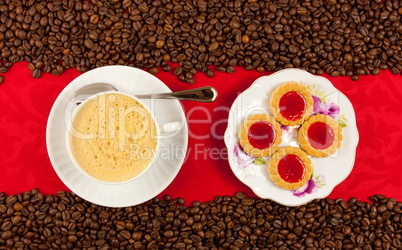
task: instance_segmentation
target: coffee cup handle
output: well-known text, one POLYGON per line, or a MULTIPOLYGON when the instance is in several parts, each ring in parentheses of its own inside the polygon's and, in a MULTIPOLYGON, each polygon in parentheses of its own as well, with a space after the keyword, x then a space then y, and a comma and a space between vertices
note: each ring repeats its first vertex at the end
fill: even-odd
POLYGON ((178 130, 180 126, 180 122, 172 122, 168 123, 165 124, 161 125, 160 125, 159 129, 160 131, 160 135, 164 136, 165 135, 170 134, 177 131, 178 130))

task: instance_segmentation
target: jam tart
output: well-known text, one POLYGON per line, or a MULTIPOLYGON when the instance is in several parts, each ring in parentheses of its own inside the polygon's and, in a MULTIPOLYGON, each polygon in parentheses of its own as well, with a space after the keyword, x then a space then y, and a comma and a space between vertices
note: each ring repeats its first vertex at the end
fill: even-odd
POLYGON ((331 117, 327 115, 318 114, 312 116, 303 123, 298 132, 298 139, 300 143, 300 147, 304 150, 310 155, 314 157, 326 157, 336 152, 339 148, 343 139, 342 130, 337 121, 331 117))
POLYGON ((272 156, 268 164, 268 173, 272 181, 278 186, 287 190, 295 190, 306 185, 307 181, 311 179, 313 171, 312 163, 306 152, 296 147, 287 146, 278 149, 272 156))
POLYGON ((270 103, 270 111, 277 121, 283 125, 289 126, 293 126, 302 124, 306 118, 312 114, 314 101, 311 93, 306 86, 303 85, 296 82, 286 82, 276 88, 273 92, 271 96, 270 103))
POLYGON ((274 117, 264 114, 255 114, 250 117, 242 124, 240 133, 239 134, 240 140, 240 144, 243 148, 246 153, 254 157, 264 157, 272 155, 277 149, 282 140, 282 132, 279 124, 274 117))

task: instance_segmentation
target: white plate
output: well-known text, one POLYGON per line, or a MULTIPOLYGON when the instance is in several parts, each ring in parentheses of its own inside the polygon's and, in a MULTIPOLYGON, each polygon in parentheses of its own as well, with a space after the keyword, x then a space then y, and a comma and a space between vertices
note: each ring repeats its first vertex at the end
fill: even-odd
POLYGON ((46 139, 49 158, 57 174, 67 187, 79 196, 89 201, 100 205, 112 207, 123 207, 135 205, 146 201, 154 197, 164 190, 173 180, 181 168, 187 151, 188 131, 184 113, 181 104, 176 100, 141 100, 154 114, 158 124, 162 125, 173 122, 178 122, 182 125, 175 131, 167 136, 162 136, 158 153, 156 160, 142 176, 129 183, 109 185, 100 183, 90 179, 81 173, 73 164, 68 154, 66 144, 66 126, 71 117, 71 106, 74 93, 83 86, 93 83, 101 82, 113 84, 118 90, 132 95, 168 92, 172 92, 163 82, 145 71, 127 66, 106 66, 89 71, 74 79, 59 95, 52 108, 48 119, 46 139))
MULTIPOLYGON (((225 143, 228 149, 229 155, 229 163, 232 170, 237 178, 252 189, 255 194, 262 198, 267 198, 288 206, 295 206, 304 204, 314 199, 323 198, 330 194, 334 187, 346 179, 352 170, 354 164, 357 144, 359 139, 354 110, 352 105, 345 95, 335 88, 330 81, 323 77, 313 75, 305 71, 297 69, 285 69, 268 76, 261 77, 254 82, 249 88, 239 95, 233 104, 229 113, 228 125, 225 135, 225 143), (326 103, 336 103, 339 107, 342 121, 346 121, 347 126, 343 128, 344 139, 340 148, 335 154, 325 158, 311 158, 314 168, 313 179, 304 187, 299 189, 297 193, 283 189, 275 185, 271 180, 268 174, 266 164, 260 165, 254 164, 252 159, 250 160, 247 155, 240 151, 235 152, 239 141, 238 136, 242 122, 248 117, 255 113, 269 113, 269 101, 272 91, 278 86, 288 81, 295 81, 303 84, 313 89, 313 95, 323 95, 327 96, 326 103)), ((283 140, 281 146, 291 145, 292 146, 299 146, 294 136, 296 132, 291 133, 284 133, 283 140)), ((270 157, 264 159, 266 163, 270 157)))

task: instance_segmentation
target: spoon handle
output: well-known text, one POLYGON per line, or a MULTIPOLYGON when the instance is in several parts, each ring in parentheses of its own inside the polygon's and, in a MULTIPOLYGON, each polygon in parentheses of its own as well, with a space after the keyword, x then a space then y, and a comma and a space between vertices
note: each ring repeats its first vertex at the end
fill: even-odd
POLYGON ((165 93, 152 94, 140 95, 135 95, 137 98, 142 99, 171 99, 188 100, 193 101, 208 102, 212 102, 216 99, 218 94, 216 90, 212 87, 201 87, 203 88, 199 88, 181 91, 177 92, 165 93))

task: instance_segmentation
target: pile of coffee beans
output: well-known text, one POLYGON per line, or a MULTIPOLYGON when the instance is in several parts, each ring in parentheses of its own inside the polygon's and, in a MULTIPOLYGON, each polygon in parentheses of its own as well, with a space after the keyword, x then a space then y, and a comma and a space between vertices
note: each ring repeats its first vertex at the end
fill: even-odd
POLYGON ((349 76, 356 81, 359 75, 378 74, 381 70, 390 69, 395 75, 402 71, 402 0, 274 0, 117 0, 96 0, 88 1, 66 0, 0 0, 0 74, 14 63, 25 60, 29 62, 33 77, 37 78, 44 72, 60 75, 64 70, 74 67, 81 72, 105 65, 131 65, 141 68, 147 68, 153 75, 159 70, 172 71, 183 81, 194 83, 194 73, 201 71, 212 77, 215 70, 231 73, 237 65, 248 70, 273 71, 285 68, 301 68, 318 75, 325 72, 333 76, 349 76))
POLYGON ((238 193, 234 196, 218 196, 212 201, 201 203, 196 201, 190 206, 185 206, 182 198, 174 199, 167 195, 161 199, 155 198, 141 205, 123 208, 108 208, 92 204, 71 193, 65 192, 44 196, 36 189, 24 193, 7 196, 0 194, 0 249, 84 249, 107 249, 111 248, 136 249, 176 248, 181 249, 242 249, 257 248, 280 249, 402 249, 402 203, 381 195, 371 196, 371 203, 360 201, 352 198, 348 201, 327 199, 315 200, 305 205, 296 207, 286 207, 271 201, 247 197, 242 193, 238 193))

